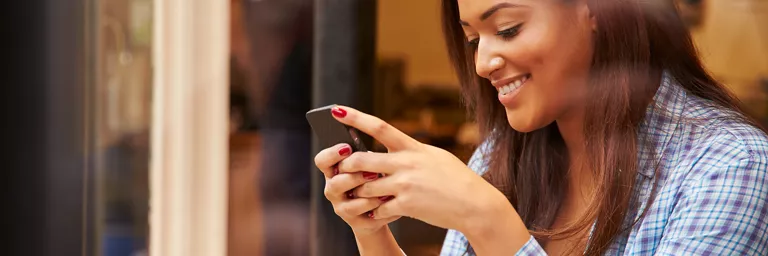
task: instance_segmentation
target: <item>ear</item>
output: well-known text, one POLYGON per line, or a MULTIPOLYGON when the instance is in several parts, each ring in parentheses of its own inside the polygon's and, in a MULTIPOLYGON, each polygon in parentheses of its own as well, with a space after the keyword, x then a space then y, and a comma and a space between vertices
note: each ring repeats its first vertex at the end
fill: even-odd
POLYGON ((597 31, 597 21, 596 17, 593 12, 589 3, 589 0, 578 0, 574 2, 577 6, 578 11, 580 17, 589 19, 589 24, 594 33, 595 32, 597 31))

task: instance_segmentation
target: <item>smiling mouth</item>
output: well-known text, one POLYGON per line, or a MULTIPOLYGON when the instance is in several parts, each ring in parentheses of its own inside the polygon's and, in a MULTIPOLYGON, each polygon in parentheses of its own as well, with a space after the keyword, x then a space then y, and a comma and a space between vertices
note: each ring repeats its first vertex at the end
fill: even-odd
POLYGON ((524 85, 526 81, 530 79, 531 74, 527 74, 523 76, 522 76, 506 85, 497 87, 496 88, 500 96, 501 95, 506 95, 518 89, 523 85, 524 85))

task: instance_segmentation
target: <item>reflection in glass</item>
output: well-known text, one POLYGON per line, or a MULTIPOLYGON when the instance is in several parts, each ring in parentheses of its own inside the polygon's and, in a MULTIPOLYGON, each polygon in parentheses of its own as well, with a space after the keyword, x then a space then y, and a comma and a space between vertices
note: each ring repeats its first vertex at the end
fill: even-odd
POLYGON ((95 14, 97 42, 96 52, 95 79, 93 112, 95 116, 90 120, 96 149, 96 214, 97 244, 95 250, 101 255, 113 256, 146 255, 149 230, 148 223, 148 204, 149 130, 152 71, 151 64, 151 36, 152 0, 120 0, 104 1, 96 0, 91 3, 97 6, 95 14))

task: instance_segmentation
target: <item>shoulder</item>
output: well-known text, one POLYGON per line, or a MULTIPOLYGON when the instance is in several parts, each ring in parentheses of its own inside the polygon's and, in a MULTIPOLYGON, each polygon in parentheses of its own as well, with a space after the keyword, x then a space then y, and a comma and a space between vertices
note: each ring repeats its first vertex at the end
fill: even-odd
POLYGON ((750 197, 765 197, 768 193, 768 136, 763 131, 747 122, 735 112, 715 106, 704 100, 690 96, 685 105, 685 110, 682 114, 673 145, 675 153, 667 157, 668 173, 663 174, 665 179, 672 179, 667 184, 678 188, 681 196, 692 193, 699 193, 704 191, 711 196, 727 196, 721 193, 732 192, 750 197), (712 188, 717 188, 717 194, 710 194, 712 188))
POLYGON ((768 172, 768 135, 758 128, 746 122, 738 113, 716 106, 705 100, 692 96, 687 100, 685 110, 682 114, 681 121, 682 125, 681 129, 682 135, 680 139, 680 151, 689 164, 697 164, 701 167, 711 168, 732 165, 739 161, 747 162, 750 166, 761 167, 764 172, 768 172))
POLYGON ((660 239, 656 245, 656 254, 700 254, 709 252, 724 255, 763 255, 768 246, 768 219, 765 214, 768 209, 768 137, 763 131, 747 123, 731 112, 708 104, 703 100, 695 98, 687 101, 685 111, 673 137, 674 142, 669 149, 672 153, 664 157, 663 164, 669 168, 662 168, 659 193, 654 202, 654 211, 650 215, 650 220, 662 223, 661 231, 649 231, 660 239))

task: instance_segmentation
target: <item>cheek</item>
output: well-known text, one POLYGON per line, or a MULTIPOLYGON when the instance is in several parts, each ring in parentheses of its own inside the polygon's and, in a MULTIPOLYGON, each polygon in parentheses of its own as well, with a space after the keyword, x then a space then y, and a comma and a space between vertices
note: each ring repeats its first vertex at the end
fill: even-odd
POLYGON ((521 92, 518 106, 512 109, 507 109, 507 115, 509 123, 514 129, 523 132, 529 132, 546 126, 558 119, 568 109, 574 106, 582 99, 578 96, 584 91, 591 57, 591 49, 582 48, 581 43, 571 44, 582 39, 569 39, 574 33, 564 33, 556 29, 532 29, 512 43, 509 53, 515 56, 507 59, 514 59, 515 67, 532 74, 534 80, 521 92))
POLYGON ((577 26, 565 24, 558 26, 549 26, 545 29, 537 30, 537 33, 532 33, 535 38, 531 40, 530 49, 532 53, 531 68, 538 91, 542 97, 542 103, 546 102, 549 107, 561 107, 570 105, 585 92, 591 66, 593 48, 590 30, 583 31, 582 26, 577 26))
MULTIPOLYGON (((531 62, 531 68, 540 73, 536 80, 547 81, 547 85, 561 82, 567 78, 575 67, 573 61, 582 57, 573 55, 580 54, 581 48, 574 45, 574 40, 568 35, 569 33, 555 29, 550 28, 548 29, 542 29, 537 31, 531 40, 530 45, 530 50, 533 54, 531 62)), ((582 66, 581 64, 576 66, 582 66)))

